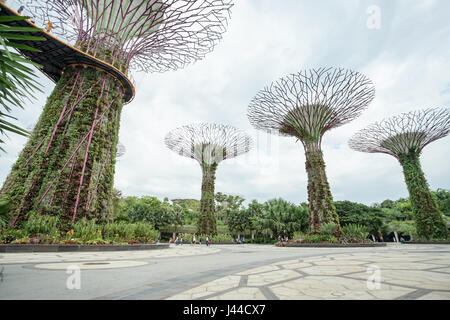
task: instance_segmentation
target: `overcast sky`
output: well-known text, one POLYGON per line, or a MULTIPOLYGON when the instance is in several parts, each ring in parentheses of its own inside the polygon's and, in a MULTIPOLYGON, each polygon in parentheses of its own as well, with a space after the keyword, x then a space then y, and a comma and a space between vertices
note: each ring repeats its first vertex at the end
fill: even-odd
MULTIPOLYGON (((217 172, 216 192, 241 195, 248 200, 255 199, 261 201, 281 197, 294 203, 307 201, 307 178, 304 165, 305 159, 302 145, 293 138, 273 136, 253 130, 246 116, 247 106, 256 93, 275 80, 288 74, 311 68, 332 66, 352 69, 363 73, 373 81, 376 87, 376 98, 362 116, 350 123, 326 133, 322 144, 329 182, 335 200, 348 200, 367 204, 408 196, 400 165, 395 158, 382 154, 365 154, 351 150, 346 143, 355 132, 371 123, 393 115, 422 108, 450 106, 450 26, 449 22, 450 2, 445 0, 236 0, 227 31, 215 50, 200 61, 181 70, 160 74, 133 73, 137 83, 135 100, 124 107, 119 137, 126 148, 126 154, 117 161, 115 187, 128 196, 156 196, 160 198, 200 198, 201 172, 199 165, 194 160, 181 157, 165 147, 163 140, 166 133, 177 127, 192 123, 209 122, 228 124, 246 130, 256 142, 250 154, 222 162, 217 172), (377 21, 377 7, 382 20, 377 21)), ((424 172, 432 189, 442 188, 450 189, 450 136, 426 146, 421 159, 424 172)), ((38 95, 38 100, 25 106, 25 110, 14 113, 23 127, 33 125, 37 120, 47 97, 55 86, 41 74, 40 79, 45 86, 44 93, 38 95)), ((4 181, 26 140, 12 134, 5 147, 7 154, 0 154, 0 184, 4 181)))

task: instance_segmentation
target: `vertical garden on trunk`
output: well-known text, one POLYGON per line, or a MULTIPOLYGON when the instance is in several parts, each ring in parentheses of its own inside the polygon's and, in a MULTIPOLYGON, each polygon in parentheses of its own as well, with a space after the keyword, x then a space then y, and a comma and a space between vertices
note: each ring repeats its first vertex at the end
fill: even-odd
POLYGON ((108 212, 113 183, 115 156, 121 112, 123 104, 123 91, 117 81, 105 72, 90 68, 74 67, 67 69, 51 94, 30 139, 21 153, 1 191, 2 195, 6 196, 14 210, 12 226, 24 220, 30 212, 36 211, 40 213, 60 216, 65 223, 73 221, 79 216, 98 219, 100 214, 108 212))
POLYGON ((248 117, 250 122, 255 128, 286 136, 292 136, 301 141, 304 147, 306 161, 305 165, 308 179, 308 215, 309 229, 311 233, 317 232, 323 223, 332 222, 337 225, 337 232, 340 232, 339 219, 334 206, 331 192, 326 173, 321 144, 323 135, 329 130, 340 126, 358 117, 374 98, 375 90, 371 81, 363 75, 354 71, 337 68, 320 68, 304 71, 284 77, 259 92, 251 102, 248 108, 248 117))
POLYGON ((426 239, 446 239, 448 235, 447 226, 435 200, 431 193, 420 163, 420 156, 425 146, 448 135, 450 128, 450 108, 431 108, 430 109, 408 112, 373 124, 355 134, 349 142, 350 147, 357 151, 372 153, 384 153, 395 157, 399 162, 403 170, 405 182, 408 190, 415 217, 416 229, 419 237, 426 239))

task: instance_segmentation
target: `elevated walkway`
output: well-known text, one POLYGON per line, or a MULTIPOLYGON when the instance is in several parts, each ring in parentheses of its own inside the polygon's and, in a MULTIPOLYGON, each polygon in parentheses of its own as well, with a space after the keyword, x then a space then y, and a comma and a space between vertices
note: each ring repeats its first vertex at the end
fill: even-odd
MULTIPOLYGON (((124 103, 128 103, 132 101, 135 95, 135 88, 131 80, 117 68, 110 64, 84 52, 60 40, 28 20, 22 20, 6 23, 11 26, 34 27, 40 29, 40 32, 24 32, 23 34, 46 38, 46 41, 40 41, 14 40, 14 42, 27 45, 42 51, 40 52, 35 52, 24 50, 17 50, 24 56, 42 66, 41 71, 55 83, 60 79, 63 72, 68 66, 75 65, 87 66, 103 70, 118 80, 124 88, 124 103)), ((13 16, 20 16, 20 14, 10 8, 4 3, 0 1, 0 15, 13 16)))

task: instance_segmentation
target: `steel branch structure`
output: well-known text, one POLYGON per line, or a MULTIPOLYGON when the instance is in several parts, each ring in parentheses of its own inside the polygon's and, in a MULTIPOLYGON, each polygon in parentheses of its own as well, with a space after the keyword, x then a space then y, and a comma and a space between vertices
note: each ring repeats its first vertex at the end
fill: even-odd
POLYGON ((230 0, 37 0, 28 2, 27 7, 45 22, 50 21, 54 27, 52 32, 59 37, 75 44, 85 52, 93 56, 109 60, 115 65, 119 66, 124 65, 123 71, 129 67, 150 72, 161 72, 178 69, 203 57, 210 52, 220 39, 225 30, 231 4, 230 0))
POLYGON ((300 72, 280 79, 259 92, 251 102, 248 108, 248 117, 250 122, 255 128, 268 131, 286 136, 294 136, 304 144, 306 158, 306 168, 308 175, 309 223, 311 232, 317 231, 323 222, 335 222, 339 227, 339 220, 332 202, 332 197, 326 175, 321 146, 322 137, 328 130, 338 127, 358 117, 374 98, 375 90, 371 81, 360 73, 339 68, 320 68, 300 72))
MULTIPOLYGON (((57 83, 29 140, 12 169, 0 193, 0 197, 9 200, 11 209, 11 227, 25 220, 28 213, 32 211, 60 216, 63 230, 67 228, 80 217, 93 218, 107 217, 110 210, 110 200, 112 196, 115 161, 120 152, 117 148, 120 119, 123 104, 133 98, 134 88, 127 75, 130 67, 141 71, 158 72, 177 69, 202 58, 214 48, 225 29, 231 6, 230 0, 23 0, 18 13, 4 3, 0 3, 1 14, 12 15, 31 15, 31 20, 21 20, 29 25, 48 26, 41 32, 47 40, 41 45, 39 54, 21 51, 32 60, 43 65, 43 72, 57 83)), ((18 2, 8 0, 8 4, 18 2)))
POLYGON ((447 238, 447 229, 445 223, 436 203, 432 196, 420 163, 420 155, 425 146, 448 135, 450 131, 450 108, 430 108, 425 110, 420 110, 402 114, 371 125, 355 134, 349 141, 349 146, 356 151, 371 153, 384 153, 395 157, 401 164, 415 214, 417 231, 419 236, 426 238, 447 238))
POLYGON ((404 154, 411 152, 421 153, 425 146, 448 135, 450 130, 450 109, 442 108, 430 108, 428 109, 415 111, 389 118, 371 125, 355 134, 349 141, 349 146, 356 151, 371 153, 385 153, 393 156, 398 159, 404 154))
POLYGON ((210 235, 216 234, 217 231, 216 226, 215 211, 214 194, 215 174, 219 163, 224 160, 233 158, 245 153, 249 152, 252 144, 251 138, 242 131, 230 126, 215 124, 198 124, 184 126, 176 129, 167 134, 165 138, 165 143, 168 148, 180 155, 194 159, 200 164, 203 173, 200 215, 198 227, 201 234, 210 235))

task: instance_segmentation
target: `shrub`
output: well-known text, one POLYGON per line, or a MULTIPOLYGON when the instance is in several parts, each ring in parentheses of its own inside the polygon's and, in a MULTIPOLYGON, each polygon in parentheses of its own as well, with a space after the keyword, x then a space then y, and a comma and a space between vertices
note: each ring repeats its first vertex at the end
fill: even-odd
POLYGON ((134 235, 136 239, 147 241, 152 240, 152 241, 156 241, 158 237, 158 231, 154 229, 152 225, 148 223, 140 222, 135 224, 134 235))
POLYGON ((122 222, 118 223, 109 223, 103 226, 103 234, 105 239, 110 240, 130 240, 134 239, 135 230, 135 226, 136 225, 127 223, 122 222))
POLYGON ((0 243, 10 243, 16 240, 16 239, 20 239, 29 236, 22 230, 18 230, 3 228, 4 229, 0 229, 0 243))
POLYGON ((118 215, 118 216, 114 218, 114 222, 116 223, 120 223, 122 222, 126 223, 130 223, 131 220, 130 219, 127 215, 123 214, 122 214, 118 215))
POLYGON ((296 231, 295 233, 294 231, 293 239, 296 240, 300 239, 304 237, 304 232, 300 231, 296 231))
MULTIPOLYGON (((179 242, 181 238, 183 239, 183 243, 191 243, 193 238, 193 234, 187 233, 186 234, 182 234, 178 235, 179 242)), ((196 240, 198 241, 199 238, 196 234, 196 240)))
POLYGON ((356 224, 349 224, 342 227, 342 236, 345 238, 362 240, 366 239, 369 235, 365 226, 356 224))
POLYGON ((0 228, 6 228, 7 226, 7 213, 10 209, 9 203, 7 200, 3 199, 4 200, 0 200, 0 228))
POLYGON ((86 243, 89 241, 97 241, 102 242, 102 231, 101 226, 96 223, 96 219, 90 220, 85 219, 87 218, 83 218, 77 222, 73 224, 73 228, 66 235, 71 239, 72 238, 79 239, 82 243, 86 243))
POLYGON ((248 238, 250 239, 245 239, 245 243, 252 244, 274 244, 278 242, 277 240, 268 238, 253 238, 255 239, 248 238))
POLYGON ((337 230, 337 224, 333 222, 329 222, 327 223, 323 223, 320 227, 318 231, 319 234, 322 235, 328 235, 330 236, 335 234, 337 230))
POLYGON ((24 224, 22 229, 25 234, 31 236, 48 235, 59 236, 58 228, 59 222, 59 217, 46 215, 40 215, 33 213, 31 213, 28 218, 28 219, 24 224))
MULTIPOLYGON (((233 242, 233 237, 231 235, 227 234, 218 234, 216 235, 211 237, 211 243, 231 242, 233 242)), ((205 237, 204 237, 205 239, 207 238, 205 237)))

